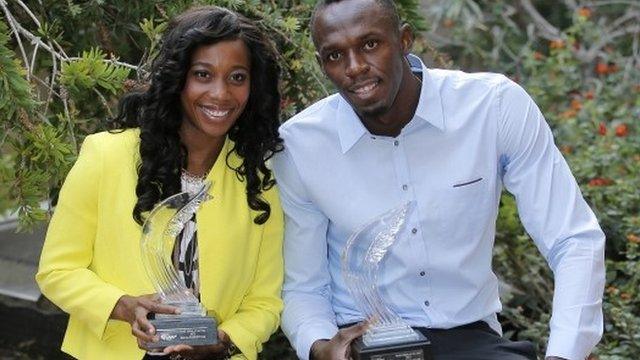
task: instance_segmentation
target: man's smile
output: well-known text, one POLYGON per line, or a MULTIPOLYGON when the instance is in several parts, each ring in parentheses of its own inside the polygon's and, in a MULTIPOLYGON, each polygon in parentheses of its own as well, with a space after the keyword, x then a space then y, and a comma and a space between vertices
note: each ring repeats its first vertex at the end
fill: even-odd
POLYGON ((380 79, 368 79, 370 80, 363 81, 349 87, 348 90, 350 93, 354 94, 359 98, 363 99, 368 97, 372 95, 377 89, 380 83, 380 79))

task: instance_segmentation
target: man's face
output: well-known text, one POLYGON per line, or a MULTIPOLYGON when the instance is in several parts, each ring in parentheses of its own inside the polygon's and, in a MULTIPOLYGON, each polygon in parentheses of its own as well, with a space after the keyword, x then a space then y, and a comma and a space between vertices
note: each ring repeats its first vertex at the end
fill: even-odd
POLYGON ((317 51, 318 60, 325 73, 360 116, 366 118, 383 116, 391 111, 403 79, 403 57, 407 53, 410 42, 404 41, 405 30, 398 29, 397 24, 388 16, 383 7, 374 0, 349 0, 327 5, 317 16, 313 32, 313 36, 317 51))

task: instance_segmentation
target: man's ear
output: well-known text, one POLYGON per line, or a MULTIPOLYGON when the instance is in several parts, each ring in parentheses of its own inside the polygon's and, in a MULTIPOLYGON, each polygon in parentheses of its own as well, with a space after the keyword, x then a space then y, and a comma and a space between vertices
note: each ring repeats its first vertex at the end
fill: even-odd
POLYGON ((410 53, 413 43, 414 39, 413 30, 409 24, 407 23, 403 23, 399 29, 400 33, 400 39, 401 41, 403 54, 406 55, 410 53))

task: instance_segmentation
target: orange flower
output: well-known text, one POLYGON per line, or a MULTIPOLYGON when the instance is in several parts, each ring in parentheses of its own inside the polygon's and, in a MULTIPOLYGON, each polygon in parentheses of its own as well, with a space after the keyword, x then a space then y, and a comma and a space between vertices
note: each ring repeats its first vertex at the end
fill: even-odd
POLYGON ((557 40, 552 40, 549 45, 551 49, 561 49, 565 47, 565 42, 561 39, 555 39, 557 40))
POLYGON ((545 57, 545 55, 537 51, 536 50, 533 54, 534 59, 540 61, 544 59, 545 57))
POLYGON ((612 179, 597 177, 598 178, 594 178, 589 181, 588 186, 595 187, 608 186, 613 184, 614 183, 612 179))
POLYGON ((570 154, 574 151, 573 150, 572 146, 568 145, 563 145, 561 148, 561 152, 564 154, 570 154))
POLYGON ((598 62, 595 67, 595 70, 596 74, 601 75, 605 75, 609 73, 609 68, 608 64, 600 62, 598 62))
POLYGON ((628 241, 633 243, 640 244, 640 236, 638 236, 634 234, 628 234, 626 238, 627 238, 628 241))
POLYGON ((577 115, 577 111, 573 109, 568 109, 559 114, 559 117, 562 119, 567 119, 575 117, 577 115))
POLYGON ((620 298, 623 300, 629 300, 631 299, 631 295, 630 294, 625 292, 625 293, 620 294, 620 298))
POLYGON ((628 133, 628 127, 625 123, 618 125, 615 129, 615 135, 619 137, 623 137, 627 135, 628 133))
POLYGON ((590 8, 584 7, 582 7, 578 9, 578 16, 585 18, 590 18, 592 14, 592 10, 590 8))
POLYGON ((573 110, 577 111, 581 110, 582 106, 582 104, 578 99, 574 99, 571 101, 571 105, 570 105, 573 110))
POLYGON ((595 95, 594 96, 594 91, 592 90, 590 90, 585 93, 584 92, 584 97, 587 99, 591 100, 594 99, 595 95))
POLYGON ((605 123, 604 122, 600 122, 599 125, 599 131, 598 129, 599 134, 603 136, 606 135, 607 131, 607 128, 605 123))
POLYGON ((453 19, 448 18, 443 21, 443 26, 446 28, 450 28, 454 27, 455 23, 453 19))
POLYGON ((615 73, 619 71, 619 67, 614 63, 608 63, 598 62, 595 67, 594 71, 599 75, 606 75, 615 73))

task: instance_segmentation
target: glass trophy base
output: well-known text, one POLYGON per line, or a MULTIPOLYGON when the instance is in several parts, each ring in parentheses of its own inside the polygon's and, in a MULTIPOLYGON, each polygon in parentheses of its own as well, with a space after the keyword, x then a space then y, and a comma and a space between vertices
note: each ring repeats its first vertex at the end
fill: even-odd
POLYGON ((364 342, 361 336, 353 342, 351 346, 351 357, 355 360, 432 360, 431 347, 431 342, 421 333, 414 330, 417 336, 417 340, 383 345, 367 346, 364 342))
POLYGON ((183 344, 194 346, 205 345, 213 345, 218 343, 217 328, 216 322, 213 318, 205 316, 175 315, 169 317, 167 316, 149 320, 155 328, 159 341, 148 344, 151 347, 159 349, 174 345, 183 344))

